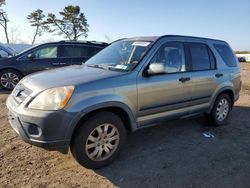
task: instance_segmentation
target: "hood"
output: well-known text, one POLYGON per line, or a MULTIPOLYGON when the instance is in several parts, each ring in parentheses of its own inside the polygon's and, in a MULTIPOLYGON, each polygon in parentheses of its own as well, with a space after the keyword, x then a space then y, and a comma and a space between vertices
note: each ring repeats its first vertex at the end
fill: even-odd
POLYGON ((27 76, 19 82, 34 92, 34 94, 50 88, 73 85, 83 84, 89 82, 91 82, 118 75, 125 74, 124 72, 118 72, 90 67, 88 67, 84 65, 76 65, 72 66, 60 68, 59 68, 47 71, 44 71, 37 73, 32 74, 27 76))

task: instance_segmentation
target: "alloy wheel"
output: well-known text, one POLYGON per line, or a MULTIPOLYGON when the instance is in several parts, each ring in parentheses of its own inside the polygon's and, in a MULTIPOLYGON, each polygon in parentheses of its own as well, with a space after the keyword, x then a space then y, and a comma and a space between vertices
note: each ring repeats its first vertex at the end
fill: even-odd
POLYGON ((227 99, 226 98, 222 98, 220 102, 218 104, 216 111, 216 116, 218 121, 221 121, 225 120, 229 112, 229 103, 227 99))
POLYGON ((1 83, 2 86, 8 89, 12 89, 16 86, 19 81, 19 79, 17 75, 13 73, 9 72, 10 73, 4 73, 1 77, 0 79, 1 83))
POLYGON ((102 124, 95 128, 90 134, 87 139, 85 146, 85 150, 87 155, 91 160, 96 161, 103 161, 110 157, 116 150, 118 146, 120 141, 120 137, 118 129, 113 125, 111 124, 102 124))

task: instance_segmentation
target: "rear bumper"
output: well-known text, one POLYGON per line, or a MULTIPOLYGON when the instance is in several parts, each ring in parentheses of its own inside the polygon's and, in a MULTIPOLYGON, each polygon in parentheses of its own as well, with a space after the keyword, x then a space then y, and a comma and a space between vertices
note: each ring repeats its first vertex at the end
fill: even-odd
POLYGON ((241 88, 242 88, 242 82, 240 79, 240 83, 238 87, 235 92, 235 96, 234 101, 235 103, 238 99, 239 100, 241 88))
POLYGON ((73 120, 75 116, 75 113, 67 112, 63 110, 57 111, 52 111, 48 112, 48 111, 33 110, 27 109, 17 110, 12 109, 11 105, 8 98, 7 102, 7 106, 9 110, 8 115, 8 119, 11 126, 22 139, 23 140, 28 143, 48 150, 55 150, 59 151, 63 153, 67 153, 70 142, 70 138, 67 138, 68 132, 73 120))

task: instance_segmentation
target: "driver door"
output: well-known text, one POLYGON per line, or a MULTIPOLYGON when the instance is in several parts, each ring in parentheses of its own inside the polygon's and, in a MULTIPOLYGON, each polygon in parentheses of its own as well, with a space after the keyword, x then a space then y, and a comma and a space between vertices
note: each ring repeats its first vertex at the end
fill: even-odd
POLYGON ((49 46, 45 46, 38 48, 35 49, 27 54, 20 60, 19 60, 22 65, 22 67, 26 73, 27 74, 44 70, 46 70, 58 67, 60 66, 58 58, 58 46, 56 45, 53 45, 49 46))
POLYGON ((186 65, 185 58, 184 47, 183 43, 179 42, 167 42, 161 46, 153 57, 148 64, 155 63, 159 63, 164 64, 166 74, 159 74, 144 76, 139 73, 137 82, 138 84, 138 120, 139 126, 147 125, 151 121, 160 120, 163 118, 172 118, 176 116, 184 115, 188 114, 189 107, 189 103, 191 98, 191 87, 190 83, 191 75, 189 72, 186 72, 186 65))

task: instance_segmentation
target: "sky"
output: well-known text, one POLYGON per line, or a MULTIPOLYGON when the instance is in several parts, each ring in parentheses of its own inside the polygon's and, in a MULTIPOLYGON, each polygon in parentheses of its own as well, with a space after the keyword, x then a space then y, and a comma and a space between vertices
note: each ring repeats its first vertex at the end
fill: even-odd
MULTIPOLYGON (((31 43, 34 30, 29 24, 26 18, 29 13, 39 8, 43 10, 45 14, 51 12, 57 15, 66 5, 79 5, 82 11, 85 15, 88 21, 89 29, 87 40, 105 41, 110 42, 122 38, 138 36, 155 36, 169 34, 196 36, 225 40, 231 45, 234 50, 246 50, 250 51, 250 0, 122 0, 68 0, 6 0, 6 5, 1 7, 7 12, 10 21, 9 26, 9 33, 17 28, 16 36, 14 35, 13 40, 18 42, 27 43, 31 43)), ((62 36, 44 34, 46 35, 38 38, 37 42, 40 43, 56 40, 63 40, 62 36)), ((4 32, 0 31, 0 42, 5 42, 4 32)))

